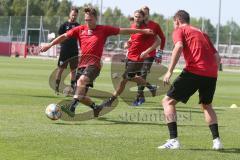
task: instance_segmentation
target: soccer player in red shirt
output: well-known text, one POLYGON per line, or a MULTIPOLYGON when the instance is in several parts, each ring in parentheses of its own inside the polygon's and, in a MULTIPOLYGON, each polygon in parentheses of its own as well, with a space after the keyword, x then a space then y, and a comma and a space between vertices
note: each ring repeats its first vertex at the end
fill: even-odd
POLYGON ((68 106, 69 108, 62 107, 62 110, 72 117, 75 115, 75 110, 79 102, 80 102, 90 107, 94 110, 94 116, 98 116, 99 112, 102 109, 96 105, 86 94, 89 87, 93 87, 93 82, 99 74, 101 67, 101 63, 100 63, 102 55, 105 42, 108 36, 120 34, 132 34, 136 33, 153 34, 153 32, 149 29, 138 29, 122 28, 110 27, 112 26, 97 25, 97 11, 93 8, 88 7, 84 9, 85 17, 85 25, 81 25, 70 30, 66 33, 58 37, 47 45, 42 47, 40 51, 45 52, 54 45, 58 44, 69 38, 73 37, 78 39, 80 44, 81 52, 81 56, 79 60, 77 78, 77 84, 76 91, 71 104, 68 106))
POLYGON ((204 113, 205 119, 211 131, 213 138, 213 149, 218 150, 223 148, 222 144, 219 137, 217 117, 215 112, 212 107, 212 102, 214 95, 216 84, 218 72, 218 66, 220 61, 220 57, 207 35, 198 29, 190 25, 190 17, 188 13, 183 10, 179 10, 174 16, 174 29, 173 36, 174 48, 172 54, 171 61, 169 65, 168 70, 163 79, 164 84, 169 84, 170 78, 182 52, 186 63, 185 67, 181 74, 177 77, 171 86, 166 96, 163 98, 162 103, 164 109, 165 119, 169 130, 170 138, 164 145, 157 147, 160 149, 176 149, 180 148, 180 144, 177 138, 176 108, 175 107, 178 102, 187 103, 188 99, 197 91, 199 92, 199 103, 202 108, 204 113))
MULTIPOLYGON (((132 34, 130 38, 130 42, 127 55, 127 61, 125 71, 123 75, 123 78, 120 82, 116 90, 113 94, 113 96, 99 106, 108 107, 110 107, 113 102, 123 91, 128 81, 132 81, 137 83, 138 84, 145 86, 149 89, 152 94, 152 96, 155 96, 156 92, 156 86, 153 86, 147 82, 146 81, 142 76, 142 68, 145 57, 146 58, 155 50, 160 43, 160 40, 158 36, 154 35, 147 35, 136 33, 138 34, 132 34)), ((144 13, 142 10, 138 10, 134 12, 134 23, 132 28, 138 28, 143 29, 147 27, 144 23, 144 13)))
MULTIPOLYGON (((162 57, 163 51, 165 44, 166 39, 164 34, 159 24, 149 19, 150 10, 149 7, 145 6, 144 5, 141 9, 144 13, 145 14, 144 18, 144 22, 147 28, 152 29, 154 33, 156 33, 159 37, 161 41, 160 45, 160 49, 156 52, 156 50, 154 50, 150 53, 148 55, 144 60, 143 66, 142 68, 143 74, 140 76, 146 80, 147 75, 150 71, 152 64, 154 60, 158 63, 160 63, 162 57)), ((141 85, 138 85, 138 93, 136 99, 133 103, 133 106, 138 106, 145 102, 144 92, 143 92, 145 87, 141 85)), ((149 47, 154 43, 154 39, 148 39, 143 45, 147 46, 145 47, 149 47)), ((131 28, 135 28, 134 23, 131 27, 131 28)))

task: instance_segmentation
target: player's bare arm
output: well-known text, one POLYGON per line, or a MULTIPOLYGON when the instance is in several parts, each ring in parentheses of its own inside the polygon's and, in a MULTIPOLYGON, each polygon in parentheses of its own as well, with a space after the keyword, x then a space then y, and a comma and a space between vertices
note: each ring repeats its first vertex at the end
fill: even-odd
POLYGON ((179 41, 179 42, 176 43, 172 52, 171 60, 169 65, 167 73, 165 75, 163 80, 164 84, 165 86, 165 84, 169 84, 170 83, 170 79, 174 69, 179 59, 182 52, 183 47, 183 43, 179 41))
POLYGON ((53 46, 62 42, 67 39, 68 39, 66 32, 65 34, 63 34, 59 36, 50 43, 46 44, 48 45, 43 46, 40 48, 40 52, 45 52, 53 46))
POLYGON ((160 47, 161 50, 165 50, 164 49, 166 42, 166 38, 160 26, 158 24, 158 34, 161 40, 160 47))
POLYGON ((131 39, 130 37, 128 40, 129 41, 126 41, 124 45, 124 49, 128 49, 130 47, 131 39))
POLYGON ((155 37, 155 41, 152 46, 148 48, 148 49, 141 53, 140 58, 144 58, 148 57, 148 54, 154 50, 159 46, 161 41, 159 36, 157 34, 155 37))
POLYGON ((152 35, 155 33, 150 29, 139 29, 125 28, 120 28, 120 30, 119 34, 131 34, 140 33, 152 35))

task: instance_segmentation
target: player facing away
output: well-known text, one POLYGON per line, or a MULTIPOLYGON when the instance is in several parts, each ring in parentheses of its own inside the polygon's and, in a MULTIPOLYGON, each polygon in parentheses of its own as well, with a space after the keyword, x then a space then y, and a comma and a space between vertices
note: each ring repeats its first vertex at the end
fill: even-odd
MULTIPOLYGON (((161 39, 160 48, 157 52, 154 50, 148 54, 148 55, 144 60, 144 62, 142 68, 142 78, 146 80, 147 76, 147 75, 150 71, 152 65, 155 59, 156 63, 160 63, 161 61, 161 60, 166 39, 164 34, 159 24, 151 20, 149 20, 149 15, 150 11, 149 7, 145 6, 144 5, 141 9, 144 13, 145 14, 144 18, 144 22, 147 28, 152 29, 154 33, 156 33, 159 37, 161 39)), ((133 102, 133 106, 138 106, 145 102, 144 90, 145 86, 139 85, 138 86, 138 92, 135 101, 133 102)), ((146 45, 146 47, 150 47, 154 42, 154 39, 148 39, 148 41, 145 41, 143 45, 146 45)), ((134 27, 134 24, 132 24, 132 27, 134 27)))
MULTIPOLYGON (((65 68, 66 69, 69 63, 70 66, 70 72, 71 86, 73 90, 76 82, 75 79, 75 72, 77 68, 78 64, 78 59, 77 57, 79 52, 78 49, 77 39, 75 38, 69 38, 61 43, 60 46, 60 55, 58 61, 58 68, 56 74, 55 91, 58 95, 59 91, 59 85, 61 80, 61 76, 65 68)), ((62 24, 59 29, 58 34, 61 35, 65 33, 69 30, 79 25, 76 21, 76 19, 78 15, 78 9, 74 7, 73 7, 70 12, 68 21, 62 24)))
POLYGON ((199 103, 203 110, 205 118, 205 120, 209 126, 211 132, 213 137, 213 144, 212 148, 216 150, 222 149, 223 147, 219 137, 217 117, 215 112, 212 106, 212 102, 214 95, 215 91, 218 72, 218 66, 220 61, 220 57, 207 35, 198 29, 190 25, 190 17, 188 13, 183 10, 179 10, 174 16, 174 29, 173 36, 174 48, 172 54, 171 61, 169 65, 168 70, 163 79, 164 84, 169 84, 170 78, 182 52, 186 63, 185 67, 181 74, 177 77, 171 86, 165 97, 163 98, 162 103, 164 109, 165 119, 169 130, 170 138, 166 143, 158 147, 160 149, 176 149, 180 148, 180 144, 178 138, 177 125, 176 104, 179 102, 187 103, 188 100, 197 90, 199 94, 199 103))
MULTIPOLYGON (((111 105, 117 97, 118 96, 123 92, 128 81, 132 81, 137 83, 137 84, 145 86, 149 89, 152 94, 152 96, 155 96, 156 92, 156 86, 153 86, 147 82, 146 81, 141 75, 142 75, 142 68, 144 59, 148 57, 157 47, 160 43, 160 38, 156 35, 147 35, 136 33, 138 34, 132 34, 130 38, 131 42, 128 49, 127 57, 127 61, 124 74, 123 74, 122 78, 123 78, 118 85, 116 91, 112 94, 114 95, 99 106, 108 107, 112 106, 111 105), (150 44, 148 45, 144 45, 145 43, 150 44)), ((148 27, 144 24, 144 12, 141 10, 136 10, 134 13, 134 28, 144 29, 148 27)))
POLYGON ((47 45, 41 48, 41 51, 44 52, 53 46, 69 38, 77 38, 79 42, 81 50, 81 56, 78 64, 77 79, 77 85, 74 97, 69 107, 67 108, 62 107, 62 110, 72 117, 75 115, 75 110, 79 102, 80 102, 92 108, 94 112, 94 116, 98 116, 101 109, 86 95, 89 87, 93 87, 93 82, 99 74, 101 69, 101 63, 100 63, 102 55, 105 42, 108 36, 120 34, 130 34, 139 33, 148 34, 152 35, 154 33, 149 29, 142 29, 120 28, 113 27, 111 26, 97 25, 97 11, 93 8, 87 7, 84 9, 85 17, 85 24, 74 28, 70 30, 66 33, 58 37, 47 45))

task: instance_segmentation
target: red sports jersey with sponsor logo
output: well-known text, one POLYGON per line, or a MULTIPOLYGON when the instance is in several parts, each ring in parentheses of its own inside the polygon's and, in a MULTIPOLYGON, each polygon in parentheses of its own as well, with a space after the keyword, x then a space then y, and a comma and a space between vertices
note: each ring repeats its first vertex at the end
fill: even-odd
MULTIPOLYGON (((128 59, 129 59, 133 61, 142 61, 144 60, 140 58, 141 53, 150 47, 154 43, 155 39, 155 35, 148 35, 140 33, 135 33, 137 34, 131 34, 131 38, 130 45, 128 49, 128 59)), ((138 28, 138 29, 145 29, 148 27, 144 24, 139 27, 138 28)), ((137 25, 133 24, 132 23, 131 28, 137 28, 136 26, 137 25)))
POLYGON ((108 36, 115 35, 119 34, 120 29, 118 28, 113 27, 109 26, 97 25, 95 29, 89 29, 87 25, 82 25, 72 29, 67 32, 67 37, 74 37, 78 39, 79 41, 80 46, 81 50, 81 57, 79 63, 79 68, 84 67, 86 67, 90 65, 95 65, 93 66, 101 67, 100 62, 102 56, 104 45, 108 36))
MULTIPOLYGON (((153 45, 155 41, 155 36, 157 35, 159 36, 161 40, 160 49, 162 49, 163 51, 165 44, 165 37, 159 25, 153 21, 149 20, 147 24, 143 25, 139 28, 143 29, 147 28, 152 30, 156 35, 151 35, 135 34, 131 35, 131 38, 130 47, 128 51, 129 57, 127 57, 131 60, 136 61, 142 61, 139 57, 141 53, 153 45)), ((156 50, 153 50, 153 51, 149 53, 149 57, 155 57, 156 53, 156 50)), ((137 28, 135 23, 134 22, 131 26, 131 28, 137 28)))
POLYGON ((186 62, 185 70, 187 70, 187 71, 201 76, 212 77, 216 78, 217 76, 218 70, 217 61, 216 63, 215 53, 217 53, 216 49, 214 47, 209 38, 206 34, 202 32, 198 29, 190 25, 186 25, 178 28, 173 32, 173 40, 174 44, 175 44, 180 41, 183 43, 183 52, 184 58, 186 62))

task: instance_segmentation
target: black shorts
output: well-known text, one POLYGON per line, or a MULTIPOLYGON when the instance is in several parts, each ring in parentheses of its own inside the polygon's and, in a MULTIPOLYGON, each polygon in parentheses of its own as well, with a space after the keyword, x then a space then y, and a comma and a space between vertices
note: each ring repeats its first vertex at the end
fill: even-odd
POLYGON ((89 84, 87 84, 87 87, 93 87, 93 81, 98 77, 100 73, 100 69, 98 67, 91 65, 87 67, 78 68, 77 74, 76 77, 77 81, 79 79, 81 75, 83 75, 87 76, 90 80, 89 84))
POLYGON ((71 71, 72 70, 77 68, 78 64, 78 53, 72 53, 68 55, 61 53, 60 54, 58 61, 58 67, 66 69, 69 63, 70 67, 71 71))
POLYGON ((154 57, 148 57, 150 58, 146 58, 143 63, 142 70, 142 74, 144 75, 148 75, 146 74, 150 73, 150 70, 154 60, 154 57))
POLYGON ((170 98, 172 98, 177 101, 180 101, 184 103, 188 103, 187 102, 192 95, 197 91, 199 92, 199 104, 211 104, 213 99, 216 87, 217 78, 213 78, 209 77, 201 76, 188 72, 184 70, 175 80, 169 90, 167 94, 170 98))
POLYGON ((127 60, 124 74, 122 75, 124 79, 126 79, 130 80, 136 76, 137 74, 137 76, 141 76, 142 74, 142 70, 143 62, 137 62, 129 60, 127 60))

